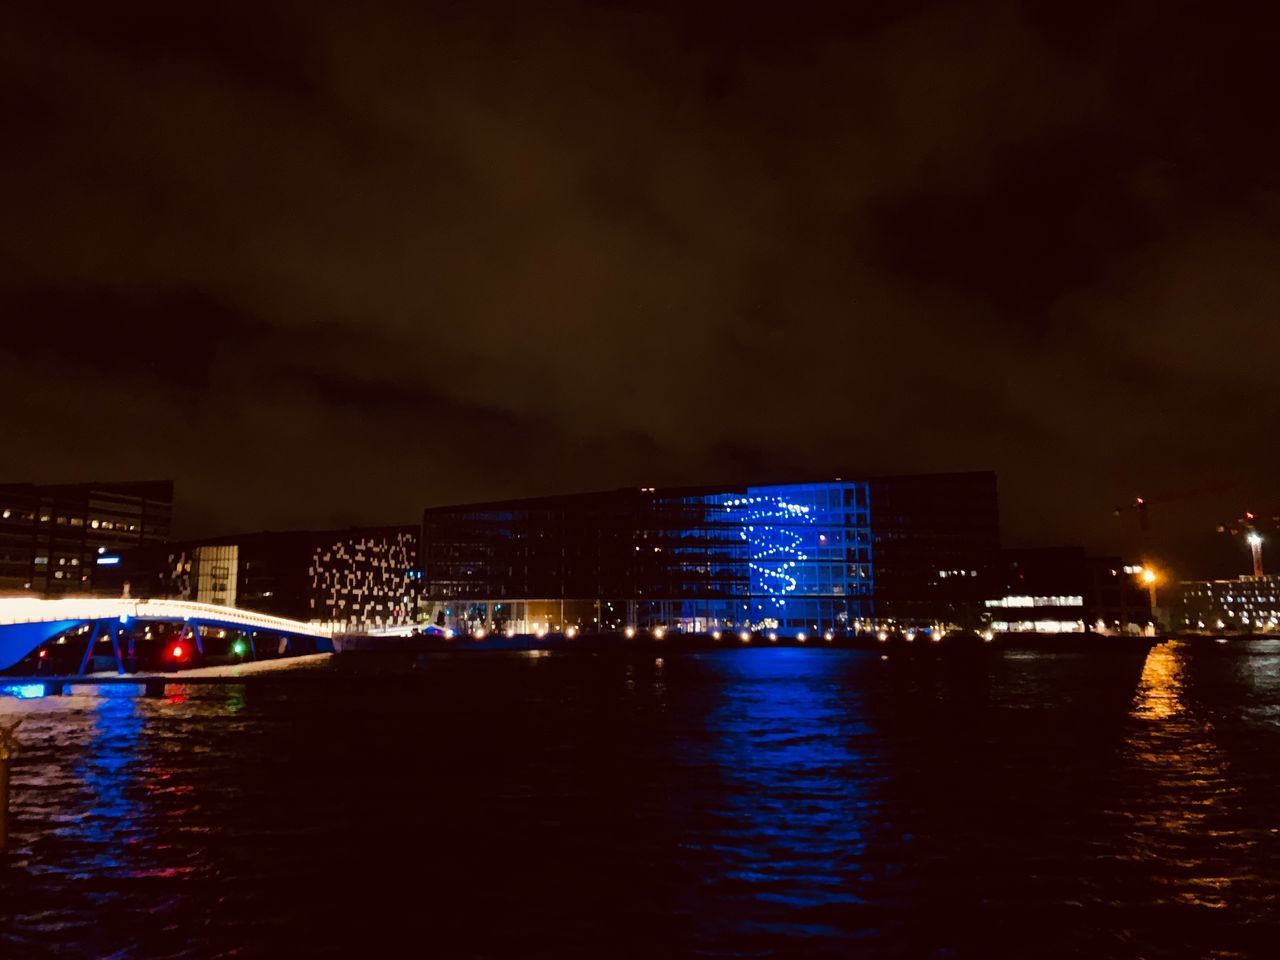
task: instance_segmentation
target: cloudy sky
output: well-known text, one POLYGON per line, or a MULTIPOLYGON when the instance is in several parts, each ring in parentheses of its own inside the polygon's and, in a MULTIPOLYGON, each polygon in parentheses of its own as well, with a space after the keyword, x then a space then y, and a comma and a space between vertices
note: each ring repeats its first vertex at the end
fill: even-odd
POLYGON ((1159 549, 1184 566, 1198 558, 1244 572, 1244 548, 1212 533, 1215 523, 1246 508, 1280 512, 1277 375, 1280 352, 1280 138, 1275 120, 1274 34, 1220 2, 699 3, 58 3, 18 1, 0 31, 0 190, 0 371, 6 399, 0 425, 5 479, 176 478, 180 534, 415 519, 423 505, 616 486, 964 469, 999 471, 1006 541, 1135 550, 1136 522, 1111 510, 1137 494, 1171 497, 1152 518, 1159 549))

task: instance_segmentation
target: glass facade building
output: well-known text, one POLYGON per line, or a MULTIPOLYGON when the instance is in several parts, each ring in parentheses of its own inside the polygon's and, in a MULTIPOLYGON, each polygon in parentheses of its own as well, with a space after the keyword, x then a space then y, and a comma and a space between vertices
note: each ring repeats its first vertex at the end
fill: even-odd
POLYGON ((983 577, 998 546, 994 474, 951 475, 814 482, 718 488, 636 489, 430 509, 424 512, 421 547, 423 613, 427 622, 458 631, 665 628, 691 632, 768 628, 781 634, 872 629, 876 624, 954 622, 983 600, 983 577), (949 577, 945 571, 964 568, 964 576, 949 577))

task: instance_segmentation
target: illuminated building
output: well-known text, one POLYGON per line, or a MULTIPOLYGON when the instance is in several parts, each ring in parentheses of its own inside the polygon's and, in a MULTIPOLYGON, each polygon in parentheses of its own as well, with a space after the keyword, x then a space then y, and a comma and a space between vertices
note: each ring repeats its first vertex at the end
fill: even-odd
POLYGON ((876 622, 923 624, 960 622, 976 612, 998 541, 995 476, 990 472, 733 487, 644 488, 426 509, 422 528, 423 610, 429 622, 455 630, 494 629, 677 629, 685 631, 768 629, 787 635, 868 629, 876 622), (963 571, 963 576, 939 577, 938 569, 963 571))
POLYGON ((119 593, 126 581, 133 597, 181 599, 251 610, 354 632, 413 624, 417 594, 417 529, 412 526, 360 528, 325 531, 260 532, 150 547, 123 555, 110 584, 103 579, 102 591, 119 593))
POLYGON ((1113 633, 1142 633, 1154 624, 1147 590, 1142 581, 1142 567, 1113 557, 1090 557, 1079 547, 1053 547, 1049 548, 1011 549, 1001 551, 996 580, 1001 585, 998 594, 984 602, 992 630, 1002 633, 1082 633, 1089 629, 1113 633))
POLYGON ((1082 595, 1018 595, 1014 594, 985 602, 992 619, 990 628, 999 633, 1013 632, 1058 633, 1084 632, 1086 628, 1084 609, 1084 599, 1082 595))
POLYGON ((50 596, 90 592, 97 568, 113 564, 121 551, 169 538, 173 496, 173 481, 146 481, 142 482, 105 482, 51 485, 27 484, 0 484, 0 592, 50 596))
POLYGON ((1280 576, 1243 576, 1233 580, 1193 581, 1180 583, 1172 612, 1175 630, 1185 631, 1259 633, 1280 631, 1280 576))

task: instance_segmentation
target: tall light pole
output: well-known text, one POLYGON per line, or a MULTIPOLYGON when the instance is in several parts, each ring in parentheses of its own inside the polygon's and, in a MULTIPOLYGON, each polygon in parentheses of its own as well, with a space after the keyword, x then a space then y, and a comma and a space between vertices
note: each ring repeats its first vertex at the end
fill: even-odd
POLYGON ((1264 540, 1262 529, 1280 529, 1280 515, 1258 517, 1254 512, 1246 511, 1243 515, 1227 523, 1218 525, 1217 532, 1233 535, 1243 535, 1251 550, 1254 578, 1261 578, 1264 574, 1262 559, 1262 547, 1264 540))
POLYGON ((1150 605, 1152 609, 1153 617, 1157 603, 1156 588, 1158 580, 1157 574, 1148 566, 1144 565, 1141 576, 1143 583, 1147 585, 1148 589, 1150 605))
POLYGON ((1254 530, 1247 535, 1247 541, 1251 549, 1253 566, 1253 577, 1258 578, 1263 577, 1262 550, 1263 539, 1261 535, 1254 530))

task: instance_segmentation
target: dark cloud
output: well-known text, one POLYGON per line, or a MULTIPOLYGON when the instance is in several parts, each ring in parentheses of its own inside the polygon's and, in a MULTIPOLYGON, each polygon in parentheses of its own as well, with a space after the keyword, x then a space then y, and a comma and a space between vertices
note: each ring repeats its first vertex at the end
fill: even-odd
POLYGON ((422 504, 628 484, 990 467, 1001 472, 1008 539, 1135 549, 1136 528, 1109 511, 1136 493, 1190 490, 1229 476, 1232 492, 1185 498, 1169 508, 1163 546, 1188 566, 1221 514, 1274 505, 1280 456, 1266 438, 1275 414, 1279 138, 1270 117, 1270 34, 1242 8, 1132 0, 1120 3, 610 4, 18 4, 0 41, 6 228, 0 236, 0 368, 8 398, 3 438, 14 477, 171 476, 180 481, 180 523, 188 532, 413 518, 422 504))
POLYGON ((191 390, 182 393, 183 399, 194 400, 200 390, 208 389, 216 374, 219 355, 250 353, 274 335, 275 328, 231 309, 196 291, 79 289, 68 287, 16 287, 0 303, 0 312, 12 321, 6 335, 5 349, 18 361, 61 370, 65 377, 80 377, 106 373, 114 380, 135 381, 174 376, 191 390))

